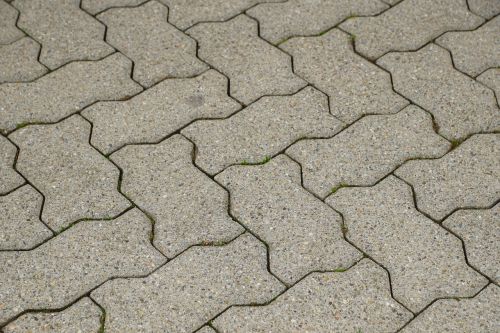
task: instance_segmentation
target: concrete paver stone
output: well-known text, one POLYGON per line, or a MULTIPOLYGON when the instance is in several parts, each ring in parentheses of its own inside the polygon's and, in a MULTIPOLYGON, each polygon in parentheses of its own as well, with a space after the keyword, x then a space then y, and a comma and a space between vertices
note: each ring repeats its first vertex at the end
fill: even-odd
POLYGON ((8 44, 13 42, 23 37, 24 33, 16 27, 16 22, 19 14, 17 10, 9 4, 3 0, 0 0, 0 44, 8 44))
POLYGON ((149 0, 81 0, 81 8, 83 9, 92 15, 94 15, 103 11, 110 8, 117 7, 137 6, 149 0))
POLYGON ((467 0, 468 5, 471 11, 476 14, 488 19, 500 13, 500 2, 497 0, 467 0))
POLYGON ((477 81, 481 82, 490 88, 494 91, 497 99, 497 103, 500 104, 500 67, 496 68, 493 68, 486 71, 477 77, 476 78, 477 81))
POLYGON ((25 180, 14 169, 14 164, 17 152, 16 146, 9 141, 8 139, 1 135, 0 136, 0 195, 8 192, 23 184, 25 180))
POLYGON ((47 73, 48 69, 37 61, 38 54, 41 46, 32 39, 28 37, 24 37, 14 43, 0 47, 0 67, 2 70, 0 73, 0 84, 6 82, 14 82, 31 81, 47 73))

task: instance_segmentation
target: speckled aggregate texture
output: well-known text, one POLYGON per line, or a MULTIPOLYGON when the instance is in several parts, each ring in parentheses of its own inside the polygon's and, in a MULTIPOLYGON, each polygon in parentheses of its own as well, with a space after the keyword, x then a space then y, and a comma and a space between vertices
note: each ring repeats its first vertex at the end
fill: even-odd
POLYGON ((496 333, 500 324, 500 246, 500 0, 0 0, 0 333, 442 333, 496 333))

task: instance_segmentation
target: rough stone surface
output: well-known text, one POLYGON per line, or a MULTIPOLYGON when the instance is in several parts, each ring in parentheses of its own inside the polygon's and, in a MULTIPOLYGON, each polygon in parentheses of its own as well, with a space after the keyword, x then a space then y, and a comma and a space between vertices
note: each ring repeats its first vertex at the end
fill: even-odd
POLYGON ((90 132, 90 124, 79 116, 75 115, 59 123, 51 125, 33 125, 25 127, 13 133, 10 137, 20 148, 17 167, 20 172, 45 195, 45 200, 41 218, 52 228, 57 231, 80 219, 89 218, 110 218, 125 210, 130 204, 117 190, 119 171, 115 166, 88 144, 90 132))
POLYGON ((244 234, 229 244, 221 247, 196 247, 187 251, 144 279, 117 279, 108 282, 92 293, 92 297, 106 309, 106 332, 112 333, 128 331, 139 332, 184 332, 193 331, 230 306, 236 304, 263 303, 271 299, 283 290, 283 286, 266 271, 266 247, 252 236, 244 234))
POLYGON ((197 145, 196 164, 211 175, 219 172, 229 165, 243 163, 258 163, 278 153, 297 140, 304 137, 320 137, 331 136, 341 129, 342 123, 328 113, 328 105, 326 96, 312 87, 308 87, 291 96, 282 96, 264 97, 226 120, 204 120, 195 122, 184 129, 180 132, 191 139, 197 145))
POLYGON ((33 80, 41 76, 47 72, 47 69, 37 61, 37 59, 40 47, 34 40, 28 37, 25 37, 11 44, 3 46, 0 46, 0 68, 2 69, 0 73, 0 83, 8 82, 25 81, 33 80))
POLYGON ((287 149, 286 153, 300 163, 302 167, 304 186, 319 196, 323 198, 338 186, 357 185, 367 186, 372 185, 408 159, 440 157, 450 149, 450 144, 434 132, 430 115, 416 106, 409 106, 395 115, 377 115, 365 117, 337 135, 330 139, 302 140, 287 149))
POLYGON ((136 208, 115 219, 103 221, 82 221, 61 234, 31 251, 9 252, 0 252, 0 281, 0 302, 3 306, 0 310, 0 324, 26 310, 49 309, 57 309, 65 306, 75 299, 113 277, 125 276, 138 276, 148 274, 166 260, 149 243, 149 234, 151 230, 151 221, 136 208))
POLYGON ((195 332, 198 333, 216 333, 216 331, 212 328, 208 326, 204 326, 204 327, 197 331, 195 332))
POLYGON ((0 195, 8 192, 23 184, 24 180, 14 169, 14 164, 17 152, 16 148, 8 139, 1 135, 0 136, 0 195))
POLYGON ((19 250, 32 248, 51 236, 52 232, 39 220, 39 216, 42 205, 42 196, 34 189, 30 185, 26 185, 5 196, 0 196, 0 230, 3 230, 0 234, 0 250, 19 250))
POLYGON ((158 141, 197 119, 224 118, 229 116, 240 108, 239 104, 227 95, 227 78, 212 69, 194 78, 184 79, 170 79, 162 82, 127 101, 111 102, 101 102, 94 104, 83 111, 82 115, 93 123, 91 143, 102 152, 107 154, 119 148, 125 144, 136 143, 150 143, 158 141))
POLYGON ((27 313, 5 327, 3 332, 8 333, 71 333, 98 332, 100 328, 101 311, 98 306, 93 303, 89 298, 85 297, 73 305, 63 311, 50 313, 27 313))
POLYGON ((144 86, 150 86, 159 81, 168 77, 188 77, 196 75, 209 68, 196 57, 196 45, 195 41, 167 22, 168 10, 165 6, 155 1, 151 1, 141 6, 132 8, 123 8, 111 9, 96 17, 105 23, 108 28, 106 37, 107 41, 134 61, 134 67, 133 78, 144 86))
POLYGON ((208 243, 216 243, 228 241, 244 231, 242 227, 232 220, 228 213, 228 198, 227 193, 192 164, 193 145, 180 135, 176 135, 156 145, 146 145, 128 146, 110 156, 123 170, 122 191, 154 219, 155 223, 155 234, 154 243, 167 257, 173 257, 192 245, 208 243))
POLYGON ((81 7, 90 14, 94 15, 103 11, 110 8, 116 7, 137 6, 147 1, 148 0, 81 0, 81 7))
POLYGON ((464 241, 468 262, 474 267, 478 269, 497 283, 500 283, 500 203, 492 208, 485 210, 460 210, 454 213, 442 223, 444 225, 459 236, 464 241))
POLYGON ((296 73, 329 95, 331 113, 345 122, 352 122, 365 114, 396 113, 409 103, 392 90, 390 75, 353 52, 351 41, 348 35, 337 29, 334 29, 321 36, 304 38, 294 38, 280 45, 281 48, 291 54, 294 60, 294 66, 296 73))
POLYGON ((0 85, 0 131, 9 131, 28 122, 55 122, 99 100, 111 100, 120 99, 139 92, 143 89, 130 79, 131 63, 125 56, 116 53, 100 61, 93 61, 75 62, 29 83, 10 83, 0 85))
POLYGON ((500 326, 500 287, 491 284, 472 299, 448 299, 438 300, 427 309, 400 332, 404 333, 450 332, 496 332, 500 326))
POLYGON ((13 42, 23 37, 24 33, 15 26, 18 16, 18 11, 6 2, 2 0, 0 0, 0 44, 8 44, 13 42))
POLYGON ((488 19, 500 13, 500 2, 497 0, 467 0, 470 10, 474 13, 488 19))
POLYGON ((448 51, 434 44, 430 44, 416 52, 398 53, 391 53, 379 59, 377 63, 391 72, 393 77, 394 89, 433 114, 439 128, 439 132, 448 139, 457 140, 463 139, 474 133, 500 130, 500 111, 492 91, 464 74, 454 69, 448 51))
POLYGON ((416 313, 437 298, 472 296, 487 283, 486 279, 466 264, 460 240, 420 213, 414 208, 411 188, 399 179, 390 176, 373 187, 357 188, 341 188, 325 201, 343 215, 347 230, 347 238, 372 258, 387 268, 391 276, 392 289, 394 297, 416 313))
POLYGON ((438 44, 451 51, 454 65, 457 69, 474 77, 480 74, 484 71, 492 67, 500 67, 500 43, 499 39, 500 33, 500 15, 485 24, 476 30, 472 31, 454 32, 448 32, 436 40, 438 44))
POLYGON ((247 11, 247 14, 257 19, 260 24, 260 36, 274 44, 275 44, 294 36, 303 36, 319 34, 336 25, 348 17, 355 15, 374 15, 389 7, 379 0, 315 0, 311 1, 291 0, 286 2, 276 3, 264 3, 254 7, 247 11))
POLYGON ((390 51, 404 51, 415 50, 447 31, 454 30, 472 30, 482 23, 484 19, 468 11, 465 0, 406 0, 375 17, 356 17, 343 22, 340 27, 355 36, 355 49, 367 58, 376 59, 390 51))
POLYGON ((497 103, 500 104, 500 67, 498 68, 493 68, 486 71, 482 74, 477 77, 476 80, 483 83, 494 91, 497 99, 497 103))
POLYGON ((275 332, 394 332, 413 316, 412 314, 392 299, 389 290, 389 281, 387 273, 379 266, 366 258, 346 272, 313 273, 274 300, 268 305, 262 306, 240 307, 234 306, 213 321, 214 326, 222 333, 238 332, 242 333, 275 332))
POLYGON ((307 83, 295 75, 292 70, 291 60, 289 56, 258 37, 258 27, 256 21, 244 15, 240 15, 228 21, 223 23, 206 23, 200 24, 188 30, 189 34, 197 40, 199 44, 198 56, 228 76, 230 80, 230 92, 232 96, 246 104, 250 104, 263 95, 284 95, 294 93, 307 83))
POLYGON ((343 239, 340 216, 329 207, 317 199, 301 187, 300 167, 283 154, 260 166, 232 166, 216 176, 216 180, 229 190, 231 198, 231 211, 234 217, 266 243, 269 247, 269 256, 270 270, 286 283, 294 283, 311 271, 324 270, 345 269, 361 258, 361 254, 343 239))
POLYGON ((412 184, 415 191, 417 205, 419 209, 436 219, 441 219, 459 208, 483 208, 491 206, 500 196, 500 169, 498 161, 500 154, 500 134, 483 134, 473 136, 459 145, 456 149, 439 159, 433 160, 421 160, 409 161, 395 171, 397 175, 412 184))

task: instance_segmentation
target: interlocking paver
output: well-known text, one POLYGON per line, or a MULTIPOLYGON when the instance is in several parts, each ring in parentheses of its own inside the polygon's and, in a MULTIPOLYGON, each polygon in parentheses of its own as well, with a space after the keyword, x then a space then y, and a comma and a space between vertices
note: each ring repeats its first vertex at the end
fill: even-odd
POLYGON ((119 171, 112 163, 90 146, 88 142, 91 128, 90 124, 79 116, 75 115, 59 123, 51 125, 34 125, 25 127, 13 133, 10 137, 20 148, 17 164, 17 169, 44 194, 45 200, 41 219, 56 231, 67 226, 77 220, 87 218, 109 218, 118 214, 126 209, 131 204, 117 190, 119 171))
POLYGON ((283 286, 266 271, 266 247, 252 236, 245 234, 229 244, 221 247, 196 247, 190 249, 144 279, 116 279, 108 282, 93 292, 92 297, 106 309, 106 332, 110 333, 131 331, 136 332, 190 332, 195 330, 219 313, 231 305, 236 304, 263 303, 274 297, 283 290, 283 286))
POLYGON ((8 139, 1 135, 0 136, 0 194, 6 193, 14 189, 24 183, 24 179, 15 171, 13 166, 17 152, 16 148, 8 139))
POLYGON ((201 73, 209 67, 196 57, 196 42, 188 36, 167 22, 168 10, 165 6, 155 1, 151 1, 141 6, 133 8, 110 9, 96 17, 105 23, 108 28, 106 37, 106 41, 125 54, 135 62, 133 77, 144 86, 150 86, 167 77, 189 77, 201 73))
POLYGON ((463 139, 473 133, 500 130, 499 109, 492 91, 469 77, 453 68, 449 52, 441 47, 434 44, 430 44, 416 52, 391 53, 379 59, 377 63, 391 72, 393 77, 394 89, 417 104, 433 114, 439 127, 439 132, 448 139, 457 140, 463 139))
POLYGON ((242 332, 331 332, 394 332, 413 316, 412 314, 391 298, 388 275, 382 268, 368 259, 364 259, 354 267, 345 272, 313 273, 295 285, 268 305, 247 307, 232 307, 214 320, 213 324, 221 333, 242 332))
POLYGON ((264 97, 231 117, 224 120, 203 120, 193 123, 180 132, 194 141, 197 146, 196 164, 211 175, 219 172, 229 165, 245 162, 252 163, 258 163, 266 158, 278 153, 292 143, 303 137, 321 137, 330 136, 338 132, 342 126, 341 122, 329 114, 326 95, 311 87, 306 88, 291 96, 278 96, 264 97))
POLYGON ((143 89, 130 78, 131 62, 123 55, 116 53, 100 61, 75 62, 67 65, 60 69, 29 83, 9 83, 0 85, 0 131, 8 131, 28 122, 55 122, 99 100, 111 100, 120 99, 139 92, 143 89))
POLYGON ((496 332, 500 326, 500 288, 494 285, 490 285, 472 299, 446 299, 438 300, 416 318, 400 332, 405 333, 449 332, 496 332))
POLYGON ((2 70, 0 73, 0 83, 8 82, 25 81, 33 80, 45 74, 48 70, 36 60, 37 59, 40 47, 34 40, 28 37, 25 37, 11 44, 3 46, 0 46, 0 67, 2 70))
POLYGON ((294 66, 296 73, 329 95, 331 112, 335 116, 346 122, 352 122, 364 114, 396 113, 409 103, 392 90, 390 75, 368 61, 354 53, 349 36, 336 28, 321 36, 302 38, 294 38, 280 45, 280 47, 292 55, 294 60, 294 66))
POLYGON ((115 7, 137 6, 149 0, 81 0, 81 8, 93 15, 101 12, 107 9, 115 7))
POLYGON ((484 17, 489 19, 496 15, 500 13, 500 2, 497 0, 467 0, 468 5, 471 11, 476 14, 484 17))
POLYGON ((42 196, 28 184, 11 193, 0 198, 0 230, 3 230, 0 234, 0 250, 13 250, 28 249, 33 247, 50 237, 52 233, 39 219, 39 215, 42 205, 42 196))
POLYGON ((127 101, 111 102, 99 102, 85 109, 81 114, 93 123, 91 143, 102 152, 107 154, 128 143, 148 143, 155 142, 171 134, 196 119, 223 118, 227 117, 239 109, 240 105, 234 100, 227 96, 227 79, 221 74, 212 69, 194 78, 184 79, 171 79, 165 80, 127 101))
POLYGON ((70 307, 60 312, 50 313, 28 313, 20 317, 13 322, 7 325, 4 329, 5 333, 69 333, 99 332, 100 327, 101 311, 98 306, 93 303, 89 298, 85 297, 70 307))
POLYGON ((16 27, 16 23, 18 16, 18 11, 6 2, 4 0, 0 0, 0 44, 8 44, 13 42, 23 37, 24 33, 16 27))
POLYGON ((500 67, 498 68, 493 68, 486 71, 477 77, 476 80, 483 83, 494 91, 497 99, 497 103, 500 104, 500 67))
POLYGON ((500 134, 480 134, 471 137, 454 150, 439 159, 433 160, 416 160, 407 162, 395 171, 396 175, 404 179, 413 185, 415 191, 417 205, 419 209, 436 219, 441 219, 458 208, 481 207, 487 207, 495 203, 500 196, 500 171, 498 157, 500 153, 500 134))
POLYGON ((378 0, 319 0, 311 1, 292 0, 280 3, 264 3, 254 7, 247 11, 247 14, 257 19, 260 24, 260 36, 275 44, 294 36, 314 35, 322 32, 336 25, 348 17, 355 15, 374 15, 389 7, 389 6, 378 0))
POLYGON ((111 155, 111 159, 117 163, 123 170, 122 191, 129 197, 155 220, 155 233, 154 244, 166 255, 171 258, 192 245, 204 243, 214 243, 230 240, 243 232, 243 228, 231 219, 228 213, 228 197, 226 192, 192 164, 193 144, 180 135, 176 135, 156 145, 146 145, 128 146, 111 155))
POLYGON ((224 23, 202 23, 186 31, 199 42, 198 56, 228 76, 230 80, 230 92, 232 96, 246 104, 250 104, 263 95, 282 95, 294 93, 307 83, 293 73, 290 57, 277 48, 259 38, 257 22, 245 15, 240 15, 224 23))
POLYGON ((229 190, 231 198, 231 211, 233 216, 267 244, 269 249, 270 270, 286 283, 294 283, 311 271, 320 270, 331 270, 348 267, 361 258, 361 254, 343 239, 340 216, 329 207, 317 199, 301 187, 300 167, 286 156, 280 155, 264 165, 258 166, 232 166, 216 176, 216 180, 229 190))
POLYGON ((500 16, 491 20, 476 30, 472 31, 454 32, 448 32, 436 40, 436 43, 449 50, 452 54, 454 64, 457 69, 472 76, 476 76, 480 74, 484 71, 492 67, 500 67, 500 42, 498 37, 500 34, 500 16))
POLYGON ((498 283, 500 282, 500 242, 498 241, 500 238, 500 203, 488 210, 460 210, 454 213, 443 222, 444 225, 459 236, 464 242, 468 260, 471 265, 479 270, 498 283))
POLYGON ((165 258, 154 249, 149 241, 151 223, 147 217, 136 208, 113 220, 80 222, 61 234, 31 251, 7 252, 0 252, 0 281, 0 303, 4 306, 0 307, 0 324, 26 310, 55 309, 63 307, 112 277, 146 275, 164 262, 165 258))
POLYGON ((430 115, 421 109, 413 105, 407 107, 395 115, 378 115, 365 117, 331 139, 302 140, 287 149, 286 153, 302 165, 302 169, 304 186, 322 198, 329 194, 331 190, 344 185, 372 185, 408 159, 440 157, 449 150, 451 144, 434 132, 430 115))
POLYGON ((216 331, 212 328, 208 326, 204 326, 203 328, 195 332, 198 333, 216 333, 216 331))
POLYGON ((326 199, 327 203, 343 214, 347 229, 347 238, 375 260, 387 268, 390 274, 394 297, 413 311, 418 312, 437 298, 448 297, 472 296, 487 283, 486 279, 466 264, 460 240, 420 213, 414 208, 411 188, 402 181, 390 175, 375 186, 362 188, 342 188, 326 199))
POLYGON ((71 61, 78 60, 95 60, 103 58, 113 52, 113 48, 103 41, 105 29, 103 25, 79 8, 80 0, 15 0, 12 4, 21 12, 17 25, 42 44, 42 48, 39 61, 51 69, 57 68, 71 61))
POLYGON ((446 31, 455 30, 471 30, 483 23, 484 19, 468 11, 466 1, 456 0, 406 0, 375 17, 366 17, 352 18, 339 25, 342 29, 347 31, 355 36, 355 49, 368 58, 375 59, 390 51, 405 51, 417 49, 446 31))

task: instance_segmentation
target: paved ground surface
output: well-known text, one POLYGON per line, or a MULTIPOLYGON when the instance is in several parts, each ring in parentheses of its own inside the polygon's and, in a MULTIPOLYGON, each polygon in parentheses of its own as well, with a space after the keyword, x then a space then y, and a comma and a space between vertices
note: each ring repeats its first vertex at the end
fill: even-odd
POLYGON ((490 333, 500 332, 500 0, 135 0, 0 0, 0 332, 135 332, 326 332, 429 332, 490 333))

